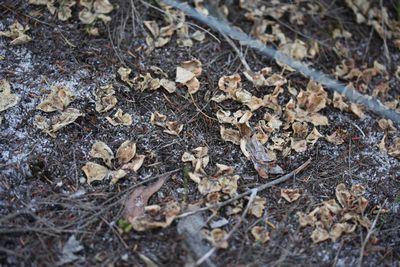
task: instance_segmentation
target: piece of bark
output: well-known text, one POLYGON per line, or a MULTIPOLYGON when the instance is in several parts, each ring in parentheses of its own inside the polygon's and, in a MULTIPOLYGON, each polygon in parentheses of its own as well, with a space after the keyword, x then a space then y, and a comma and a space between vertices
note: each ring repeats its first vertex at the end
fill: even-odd
MULTIPOLYGON (((188 249, 193 255, 195 261, 209 251, 211 247, 203 241, 200 231, 205 225, 204 217, 200 214, 194 214, 183 218, 180 220, 177 226, 178 233, 184 237, 184 241, 186 244, 188 249)), ((213 267, 217 267, 216 266, 209 257, 201 266, 213 267)))

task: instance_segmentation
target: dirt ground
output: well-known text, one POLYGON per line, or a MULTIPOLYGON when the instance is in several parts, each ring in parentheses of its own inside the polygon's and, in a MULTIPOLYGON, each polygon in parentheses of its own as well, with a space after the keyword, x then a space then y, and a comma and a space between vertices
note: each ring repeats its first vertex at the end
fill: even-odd
MULTIPOLYGON (((24 25, 29 24, 32 41, 23 45, 11 46, 8 39, 0 37, 0 79, 6 79, 20 99, 17 105, 0 113, 3 119, 0 125, 0 265, 5 266, 54 266, 59 263, 67 241, 73 234, 83 247, 75 253, 74 265, 147 266, 141 254, 160 266, 184 266, 191 254, 177 228, 177 221, 167 228, 141 232, 121 233, 117 223, 122 216, 126 195, 140 182, 173 170, 178 170, 150 200, 150 204, 174 200, 193 204, 203 198, 193 182, 185 180, 182 154, 199 146, 209 147, 210 166, 220 163, 232 166, 239 177, 239 192, 264 183, 238 146, 221 139, 219 121, 211 119, 220 108, 235 111, 241 105, 230 102, 215 103, 209 99, 218 92, 218 81, 221 76, 244 72, 235 50, 217 32, 211 31, 215 38, 207 34, 204 42, 195 42, 192 47, 178 47, 174 36, 167 45, 156 49, 148 55, 144 52, 146 31, 140 21, 162 19, 162 13, 138 1, 134 1, 136 17, 132 24, 130 1, 110 1, 119 7, 111 13, 112 21, 106 26, 99 24, 100 36, 89 36, 76 17, 64 22, 58 20, 43 8, 33 7, 25 1, 0 1, 0 32, 17 20, 24 25), (143 166, 135 176, 125 178, 112 186, 106 180, 88 185, 81 168, 90 159, 89 152, 95 140, 106 142, 114 152, 124 140, 136 141, 138 152, 147 156, 143 166), (159 66, 171 77, 175 77, 175 69, 182 61, 198 58, 203 64, 203 73, 200 79, 200 89, 192 98, 181 88, 171 95, 161 90, 143 92, 129 88, 117 74, 118 67, 125 66, 132 68, 134 75, 146 73, 150 66, 159 66), (55 139, 33 126, 34 115, 43 114, 35 108, 50 90, 52 84, 67 86, 77 97, 70 105, 86 114, 58 132, 55 139), (94 92, 98 87, 110 83, 114 85, 119 108, 132 115, 133 125, 114 127, 94 109, 94 92), (169 135, 150 123, 150 116, 156 110, 185 125, 180 136, 169 135), (40 10, 34 17, 32 10, 40 10)), ((387 212, 380 215, 375 227, 376 242, 367 245, 364 252, 363 266, 400 266, 400 161, 379 150, 378 145, 384 134, 378 125, 379 116, 367 111, 364 120, 329 106, 320 112, 329 118, 330 125, 319 129, 321 134, 328 135, 338 128, 347 130, 348 134, 344 144, 335 145, 322 139, 302 153, 293 153, 285 157, 278 154, 277 162, 287 174, 311 157, 311 164, 295 178, 259 193, 266 201, 265 215, 275 228, 270 228, 271 238, 264 244, 255 241, 249 230, 261 220, 249 216, 229 240, 229 248, 219 249, 211 259, 218 266, 308 265, 329 266, 355 266, 359 262, 361 246, 368 231, 360 227, 335 242, 327 241, 315 244, 310 240, 311 228, 300 228, 296 212, 310 212, 321 201, 335 198, 335 188, 340 182, 349 186, 360 183, 365 186, 368 205, 365 216, 374 221, 377 205, 383 205, 387 212), (291 204, 280 198, 280 188, 301 188, 301 198, 291 204)), ((292 25, 286 17, 280 19, 282 31, 288 36, 308 42, 314 39, 320 42, 320 53, 312 60, 313 66, 331 75, 343 59, 333 52, 334 42, 329 33, 339 24, 353 35, 344 42, 349 56, 359 64, 372 65, 375 60, 387 66, 390 77, 389 99, 399 99, 400 82, 394 75, 396 66, 400 66, 400 52, 392 43, 388 44, 391 62, 387 62, 382 39, 368 25, 356 23, 354 15, 343 1, 319 1, 321 5, 328 7, 325 16, 306 16, 304 26, 292 25)), ((250 65, 255 71, 270 65, 277 72, 280 68, 274 61, 241 46, 250 65)), ((243 19, 244 13, 239 9, 237 1, 231 1, 229 21, 249 33, 251 24, 243 19)), ((304 88, 309 80, 296 73, 287 75, 293 87, 304 88)), ((228 219, 227 231, 235 225, 236 217, 226 216, 223 210, 217 217, 228 219)), ((263 95, 243 78, 243 87, 255 95, 263 95)), ((371 81, 366 93, 371 94, 372 90, 381 80, 377 78, 371 81)), ((384 1, 389 10, 393 10, 396 1, 384 1)), ((287 101, 289 92, 285 91, 280 101, 287 101)), ((197 21, 186 18, 193 26, 197 21)), ((211 213, 206 211, 203 216, 208 217, 211 213)))

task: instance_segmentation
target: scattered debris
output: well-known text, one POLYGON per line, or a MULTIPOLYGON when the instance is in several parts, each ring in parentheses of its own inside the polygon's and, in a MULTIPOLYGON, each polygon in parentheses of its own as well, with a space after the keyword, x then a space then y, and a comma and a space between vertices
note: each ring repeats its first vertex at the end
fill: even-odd
POLYGON ((334 242, 344 234, 353 233, 357 227, 358 224, 369 230, 371 224, 370 220, 363 214, 369 202, 362 196, 365 192, 365 188, 361 185, 353 185, 349 192, 344 184, 339 184, 336 188, 336 200, 332 199, 325 201, 318 207, 308 214, 298 212, 299 222, 301 227, 311 226, 314 227, 311 237, 314 243, 318 243, 330 239, 334 242))
POLYGON ((130 172, 137 172, 143 164, 145 156, 136 154, 136 143, 128 140, 121 144, 116 153, 116 157, 114 158, 114 155, 111 149, 105 143, 101 141, 97 141, 94 143, 90 152, 90 156, 94 158, 100 158, 104 163, 107 167, 101 165, 94 162, 87 162, 82 168, 87 178, 87 182, 90 184, 94 181, 101 181, 106 178, 111 177, 111 183, 115 183, 119 180, 124 177, 130 172), (117 164, 112 164, 116 159, 119 167, 114 170, 111 169, 117 164))
POLYGON ((27 24, 25 27, 21 25, 18 21, 16 21, 11 25, 9 27, 9 31, 0 31, 0 36, 4 36, 9 38, 12 39, 10 43, 12 45, 16 45, 25 44, 31 41, 32 39, 31 37, 26 34, 26 33, 30 28, 27 24))
POLYGON ((11 87, 9 83, 5 80, 0 80, 0 112, 4 111, 16 105, 19 101, 19 97, 16 95, 11 93, 11 87))

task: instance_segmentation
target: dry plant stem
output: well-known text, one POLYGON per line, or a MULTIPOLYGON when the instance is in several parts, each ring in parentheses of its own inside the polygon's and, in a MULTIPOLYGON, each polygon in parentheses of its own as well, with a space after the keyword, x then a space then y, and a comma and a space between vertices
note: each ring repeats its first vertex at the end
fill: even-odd
POLYGON ((252 73, 252 71, 245 58, 243 54, 238 48, 232 39, 230 39, 227 35, 223 34, 222 34, 225 39, 228 43, 234 50, 239 58, 242 64, 248 72, 252 73))
POLYGON ((227 205, 252 193, 254 189, 257 189, 257 192, 259 192, 276 185, 278 184, 286 181, 300 172, 304 169, 310 164, 311 160, 312 159, 308 159, 308 160, 296 169, 293 171, 281 177, 270 182, 264 184, 255 188, 250 189, 238 195, 223 202, 209 206, 201 208, 181 214, 181 215, 177 216, 177 218, 181 218, 194 214, 198 212, 204 211, 212 209, 217 209, 226 205, 227 205))
POLYGON ((386 199, 378 211, 378 212, 370 228, 364 241, 361 246, 360 251, 359 260, 357 266, 360 267, 362 266, 363 257, 366 245, 374 232, 376 224, 381 212, 383 207, 386 203, 386 199))
MULTIPOLYGON (((385 56, 389 65, 391 65, 391 60, 389 50, 387 45, 386 28, 383 20, 382 18, 381 26, 384 31, 383 36, 382 35, 384 46, 384 50, 385 56)), ((384 10, 383 5, 383 0, 380 0, 380 4, 382 15, 384 10)))
MULTIPOLYGON (((251 195, 246 207, 238 221, 224 239, 224 241, 227 241, 233 234, 235 232, 238 230, 241 224, 245 218, 246 214, 247 214, 250 207, 254 201, 255 198, 258 192, 258 189, 256 188, 249 190, 251 191, 251 195)), ((198 266, 200 265, 206 260, 213 255, 213 254, 217 249, 217 247, 214 247, 211 249, 198 260, 195 265, 198 266)))

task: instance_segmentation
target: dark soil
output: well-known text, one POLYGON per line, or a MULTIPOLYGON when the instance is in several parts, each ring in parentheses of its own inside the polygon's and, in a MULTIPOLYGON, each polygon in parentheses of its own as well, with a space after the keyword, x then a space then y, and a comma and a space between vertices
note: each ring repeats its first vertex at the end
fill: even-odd
MULTIPOLYGON (((239 106, 230 102, 219 104, 209 101, 218 90, 218 80, 221 76, 244 71, 233 49, 214 31, 220 42, 207 35, 206 41, 189 48, 178 47, 174 38, 166 46, 146 55, 143 50, 145 31, 140 24, 142 20, 161 19, 162 14, 134 0, 137 14, 133 31, 129 1, 117 1, 120 8, 112 13, 112 20, 109 26, 99 25, 100 33, 98 37, 89 37, 75 14, 67 23, 59 21, 42 8, 32 7, 24 1, 5 1, 0 2, 0 30, 4 30, 16 20, 31 27, 29 34, 34 41, 22 46, 10 46, 7 39, 0 37, 0 78, 10 81, 13 92, 22 98, 18 105, 0 114, 3 118, 0 128, 0 264, 6 266, 17 265, 54 266, 59 261, 63 246, 70 236, 74 235, 84 247, 74 265, 132 265, 145 266, 138 253, 145 255, 160 266, 184 266, 189 253, 182 238, 177 232, 175 223, 165 229, 139 233, 133 231, 121 234, 116 223, 121 217, 124 199, 137 183, 172 170, 178 170, 149 202, 158 203, 171 199, 193 203, 202 199, 193 182, 186 185, 183 172, 182 154, 199 146, 209 146, 210 163, 207 171, 212 172, 215 163, 230 164, 241 177, 239 181, 239 192, 264 182, 237 146, 223 141, 219 133, 219 123, 205 116, 215 117, 215 112, 220 108, 235 111, 239 106), (147 157, 136 177, 122 179, 117 185, 109 185, 108 180, 87 185, 81 167, 90 159, 89 152, 94 140, 105 141, 114 151, 128 138, 138 143, 138 151, 147 157), (200 91, 191 98, 182 87, 173 95, 161 90, 141 92, 129 89, 117 76, 117 69, 123 65, 133 69, 134 75, 145 72, 151 66, 158 66, 174 78, 176 66, 181 62, 197 57, 204 65, 200 91), (34 115, 41 114, 35 107, 53 84, 67 85, 78 97, 71 105, 86 114, 59 132, 56 138, 51 138, 33 126, 34 115), (114 127, 94 109, 93 91, 98 87, 112 82, 116 90, 117 106, 133 116, 133 126, 114 127), (150 114, 155 111, 166 114, 169 120, 176 120, 185 124, 184 130, 179 137, 166 134, 158 127, 150 124, 150 114), (33 10, 42 10, 34 19, 30 14, 33 10)), ((321 201, 334 198, 336 184, 343 183, 349 185, 360 183, 366 187, 368 200, 367 217, 374 220, 373 207, 386 203, 387 213, 380 216, 376 229, 377 243, 368 245, 364 254, 364 266, 400 266, 400 161, 379 151, 377 145, 384 134, 377 124, 379 118, 370 112, 362 121, 352 114, 328 107, 322 113, 329 117, 330 125, 319 130, 326 135, 339 128, 346 129, 349 134, 345 144, 336 146, 321 139, 304 153, 291 155, 285 158, 278 156, 278 163, 288 173, 311 157, 312 164, 295 179, 260 193, 267 201, 267 218, 276 226, 269 242, 263 245, 254 242, 249 228, 258 222, 253 218, 248 218, 230 240, 228 249, 218 251, 212 260, 219 266, 260 265, 284 265, 357 266, 361 245, 367 233, 363 228, 334 242, 312 243, 310 238, 311 228, 301 229, 296 215, 298 211, 310 211, 321 201), (302 189, 302 197, 291 205, 280 198, 280 187, 297 188, 302 189)), ((357 65, 372 65, 375 59, 387 66, 381 39, 369 26, 357 24, 354 16, 342 1, 334 1, 324 16, 306 17, 307 24, 302 26, 281 27, 287 36, 296 37, 306 42, 317 38, 321 43, 319 56, 312 60, 313 66, 331 75, 342 59, 333 50, 334 43, 329 34, 338 24, 354 35, 345 44, 357 65)), ((396 66, 400 65, 400 51, 389 44, 392 65, 388 67, 390 75, 390 99, 399 98, 400 83, 393 75, 396 66)), ((254 70, 270 65, 276 70, 281 69, 271 60, 248 49, 246 59, 254 70)), ((230 21, 248 32, 250 26, 235 3, 230 8, 237 10, 237 15, 229 17, 230 21)), ((303 89, 309 80, 297 74, 290 74, 291 85, 303 89)), ((243 87, 257 96, 267 93, 266 88, 261 94, 246 80, 243 87)), ((371 94, 373 87, 381 82, 378 78, 372 80, 366 93, 371 94)), ((235 223, 235 218, 226 218, 231 222, 225 227, 229 230, 235 223)), ((281 22, 290 25, 286 17, 281 22)), ((387 0, 389 9, 394 4, 387 0)))

